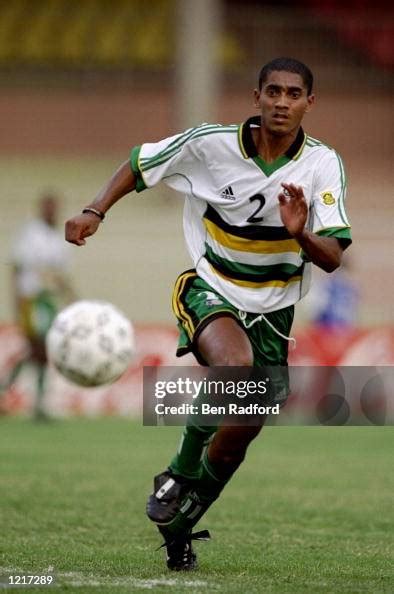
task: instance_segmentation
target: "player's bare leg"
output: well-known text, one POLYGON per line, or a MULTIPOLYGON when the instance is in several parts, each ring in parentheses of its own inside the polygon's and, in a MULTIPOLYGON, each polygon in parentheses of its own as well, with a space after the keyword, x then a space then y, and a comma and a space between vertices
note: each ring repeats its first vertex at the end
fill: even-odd
MULTIPOLYGON (((253 367, 253 353, 251 344, 248 337, 244 331, 234 319, 229 317, 223 317, 215 320, 204 329, 198 340, 198 347, 199 351, 210 366, 253 367)), ((236 426, 230 426, 225 423, 219 425, 207 450, 204 461, 205 465, 209 465, 210 474, 215 476, 225 485, 245 458, 247 449, 252 440, 259 434, 266 419, 266 416, 259 418, 259 423, 249 424, 245 418, 245 424, 240 424, 236 426)))
MULTIPOLYGON (((205 426, 196 424, 193 417, 189 417, 176 455, 171 462, 168 470, 156 476, 154 480, 154 492, 148 501, 147 514, 150 519, 158 524, 164 525, 169 523, 177 513, 184 495, 200 477, 202 469, 201 462, 204 451, 207 447, 213 435, 217 430, 217 426, 205 426)), ((224 366, 251 367, 253 360, 253 352, 247 335, 232 317, 221 317, 213 320, 201 333, 197 341, 197 347, 203 359, 211 366, 224 366)), ((250 443, 247 435, 251 432, 251 438, 255 437, 255 431, 249 427, 245 435, 245 442, 250 443)), ((245 447, 241 446, 243 440, 239 440, 240 452, 233 456, 239 458, 243 456, 245 447)), ((211 447, 217 449, 217 436, 211 447)))
MULTIPOLYGON (((150 511, 155 514, 155 498, 161 499, 164 513, 160 517, 160 530, 165 538, 167 550, 167 564, 170 569, 192 569, 195 565, 196 559, 191 546, 192 529, 208 508, 218 497, 224 487, 244 459, 248 445, 259 433, 265 420, 261 417, 260 424, 231 427, 224 424, 216 428, 197 427, 190 425, 186 429, 181 447, 168 472, 156 477, 158 490, 153 493, 148 503, 148 515, 155 521, 150 511), (188 468, 194 470, 196 479, 192 481, 172 471, 184 467, 189 463, 188 468), (206 435, 214 433, 214 437, 203 456, 203 451, 206 444, 206 435), (187 460, 192 452, 194 469, 187 460)), ((198 350, 206 362, 211 366, 251 367, 253 363, 253 351, 249 340, 245 332, 232 317, 221 317, 212 321, 202 332, 197 341, 198 350)), ((201 537, 200 532, 196 536, 201 537)))

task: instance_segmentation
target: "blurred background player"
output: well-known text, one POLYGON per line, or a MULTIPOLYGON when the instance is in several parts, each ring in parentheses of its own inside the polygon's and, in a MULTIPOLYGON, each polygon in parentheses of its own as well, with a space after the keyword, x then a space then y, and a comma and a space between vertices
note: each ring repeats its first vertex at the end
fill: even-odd
POLYGON ((68 247, 65 243, 63 237, 56 227, 59 213, 59 199, 55 193, 49 192, 42 195, 38 202, 38 216, 25 224, 17 233, 11 249, 12 279, 12 295, 16 321, 28 343, 27 355, 15 365, 8 378, 3 379, 2 390, 3 394, 13 384, 26 363, 30 364, 34 369, 36 382, 33 416, 40 420, 46 417, 43 400, 45 387, 46 364, 45 337, 56 314, 61 308, 73 299, 73 295, 68 278, 70 260, 68 247))

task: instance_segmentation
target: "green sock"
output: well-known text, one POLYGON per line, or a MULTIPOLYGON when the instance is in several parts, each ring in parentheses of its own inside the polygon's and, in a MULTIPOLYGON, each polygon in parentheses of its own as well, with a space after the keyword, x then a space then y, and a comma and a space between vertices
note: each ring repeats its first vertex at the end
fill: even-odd
POLYGON ((174 474, 178 474, 186 478, 195 479, 201 477, 202 467, 201 462, 205 450, 211 437, 216 431, 217 427, 212 427, 196 426, 189 420, 183 432, 177 453, 172 460, 170 464, 170 468, 174 474))
POLYGON ((191 531, 210 506, 219 496, 221 492, 231 477, 231 474, 227 479, 220 478, 212 465, 208 459, 207 453, 205 453, 201 465, 201 475, 195 487, 185 498, 178 513, 169 525, 165 525, 169 532, 176 534, 191 531))

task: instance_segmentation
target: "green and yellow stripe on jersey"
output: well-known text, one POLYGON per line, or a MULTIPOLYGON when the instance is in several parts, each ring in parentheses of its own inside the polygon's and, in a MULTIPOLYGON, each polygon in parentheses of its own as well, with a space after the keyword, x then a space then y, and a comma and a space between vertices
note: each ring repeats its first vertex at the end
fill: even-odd
POLYGON ((215 267, 211 265, 212 270, 221 278, 234 284, 240 287, 253 288, 259 289, 264 288, 272 287, 277 288, 284 288, 292 283, 296 282, 300 282, 302 279, 302 274, 294 276, 289 279, 285 281, 279 280, 275 280, 259 282, 249 280, 245 280, 237 279, 232 276, 228 276, 218 271, 215 267))
POLYGON ((254 288, 273 287, 284 287, 290 283, 300 281, 302 277, 304 266, 301 257, 297 258, 300 251, 300 247, 297 241, 293 239, 285 227, 263 226, 253 225, 243 226, 229 225, 212 206, 208 205, 203 217, 203 221, 207 231, 209 241, 205 242, 205 257, 214 273, 223 278, 239 286, 254 288), (256 254, 256 263, 246 262, 244 253, 256 254), (283 260, 275 263, 271 263, 273 254, 283 256, 283 260), (292 256, 293 263, 286 261, 292 256))
POLYGON ((205 257, 216 274, 232 282, 237 285, 254 288, 273 287, 285 287, 287 284, 301 280, 304 267, 304 263, 298 266, 297 265, 285 263, 272 265, 259 266, 232 261, 226 259, 219 256, 206 243, 206 248, 205 257))

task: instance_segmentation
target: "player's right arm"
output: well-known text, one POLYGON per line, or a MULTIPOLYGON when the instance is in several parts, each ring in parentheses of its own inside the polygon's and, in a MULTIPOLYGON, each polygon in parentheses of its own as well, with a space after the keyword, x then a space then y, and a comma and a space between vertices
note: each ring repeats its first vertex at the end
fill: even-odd
POLYGON ((91 208, 92 210, 78 215, 68 220, 65 226, 65 238, 68 241, 79 246, 86 244, 86 238, 92 235, 96 232, 103 217, 110 207, 125 195, 135 189, 136 185, 136 178, 130 166, 130 162, 126 161, 120 166, 107 183, 101 190, 93 202, 85 206, 85 210, 91 208), (96 215, 94 211, 98 211, 96 215), (103 215, 101 218, 100 213, 103 215))
POLYGON ((86 243, 85 239, 95 233, 104 215, 110 207, 122 197, 134 189, 139 192, 156 185, 161 181, 165 181, 168 186, 182 193, 190 191, 191 164, 200 158, 198 151, 194 144, 206 130, 210 131, 213 127, 205 123, 200 126, 153 143, 145 143, 132 149, 130 160, 122 164, 109 181, 103 188, 93 202, 84 208, 92 210, 72 218, 66 222, 66 240, 77 245, 82 245, 86 243))

